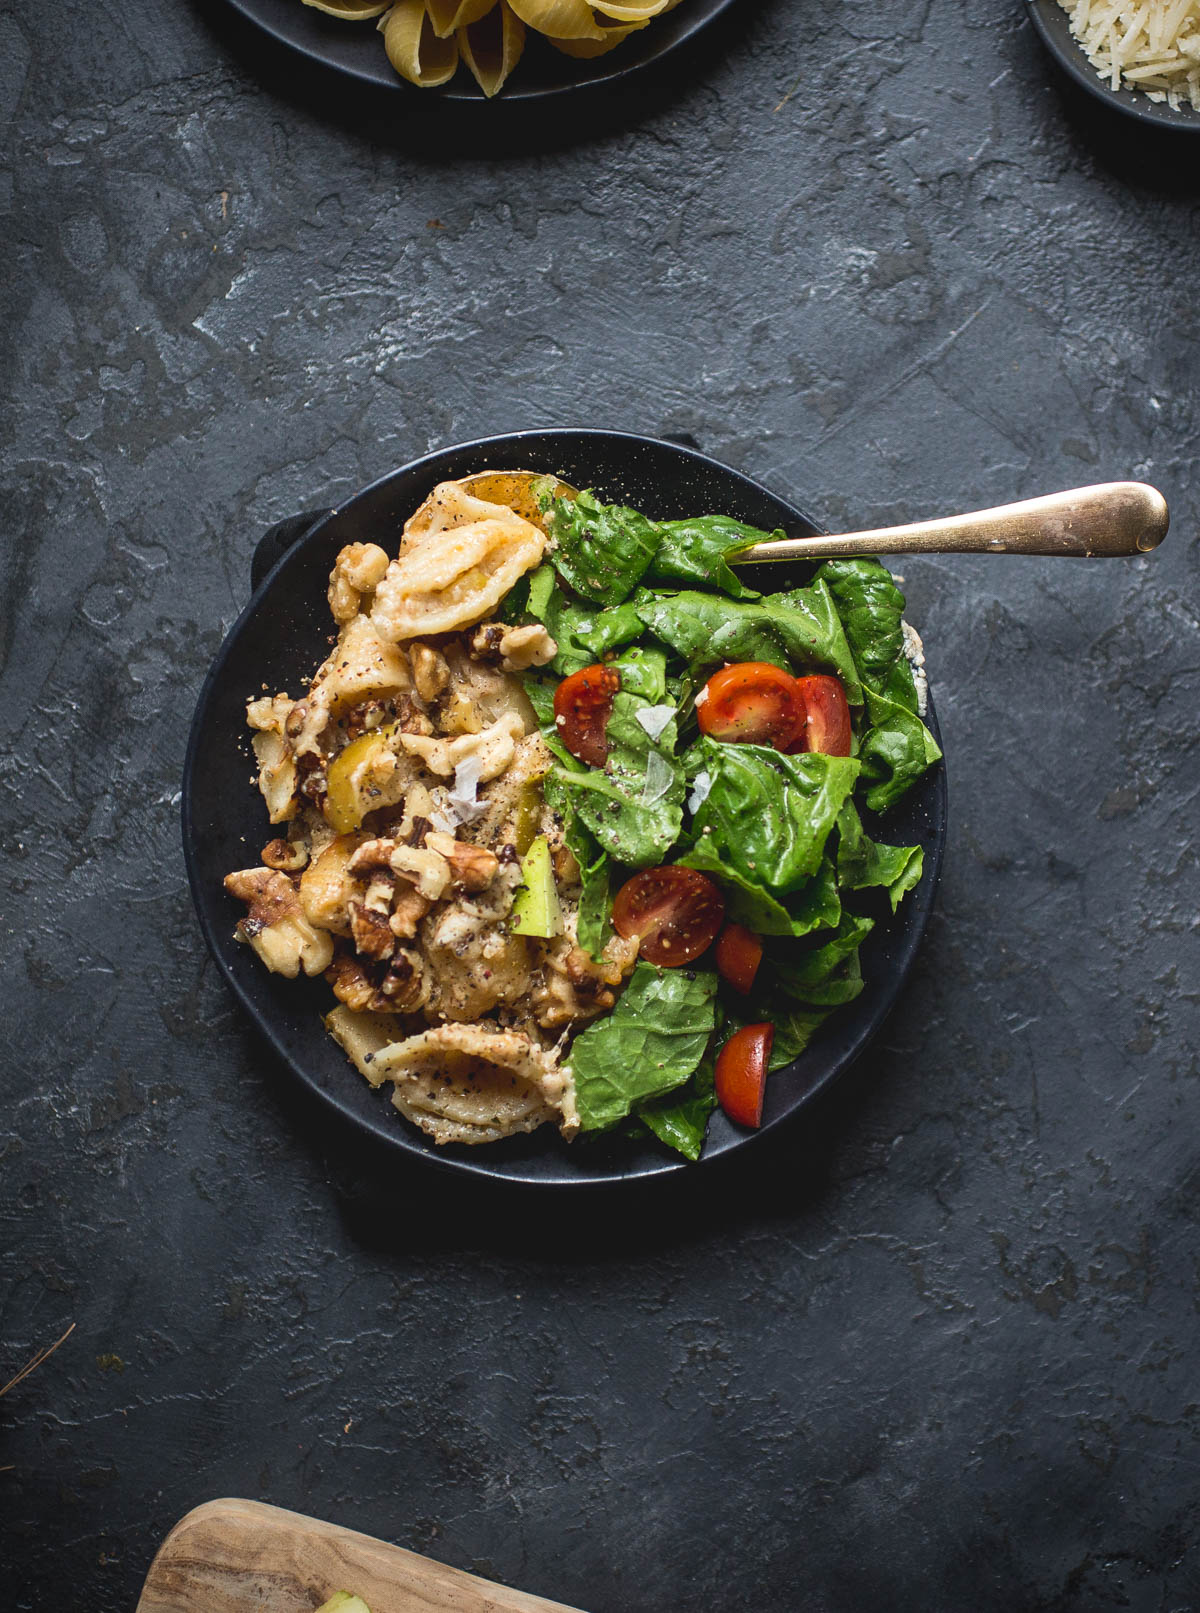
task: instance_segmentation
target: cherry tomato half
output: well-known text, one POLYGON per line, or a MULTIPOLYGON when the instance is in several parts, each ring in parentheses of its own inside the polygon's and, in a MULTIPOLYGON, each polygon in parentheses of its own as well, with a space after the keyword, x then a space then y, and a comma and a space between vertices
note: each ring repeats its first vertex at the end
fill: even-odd
POLYGON ((729 920, 721 932, 716 948, 716 963, 719 974, 739 993, 746 994, 750 991, 763 954, 763 945, 758 936, 738 923, 729 920))
POLYGON ((638 872, 620 888, 613 903, 612 924, 622 938, 640 937, 640 956, 653 965, 678 967, 699 957, 710 946, 720 929, 724 916, 724 899, 718 887, 700 872, 673 864, 638 872))
POLYGON ((554 709, 556 729, 564 745, 577 758, 594 767, 604 767, 608 753, 607 724, 612 711, 613 699, 620 686, 620 674, 612 668, 597 664, 568 676, 555 690, 554 709))
POLYGON ((728 665, 710 677, 695 702, 701 732, 724 742, 770 745, 783 752, 802 739, 806 711, 795 677, 768 662, 747 662, 728 665))
POLYGON ((851 752, 851 721, 848 703, 839 678, 828 675, 809 675, 796 679, 797 686, 807 714, 801 749, 833 756, 849 756, 851 752))
POLYGON ((726 1114, 736 1123, 756 1129, 761 1122, 766 1081, 775 1028, 769 1022, 746 1026, 734 1033, 720 1050, 715 1067, 715 1084, 717 1098, 726 1114))

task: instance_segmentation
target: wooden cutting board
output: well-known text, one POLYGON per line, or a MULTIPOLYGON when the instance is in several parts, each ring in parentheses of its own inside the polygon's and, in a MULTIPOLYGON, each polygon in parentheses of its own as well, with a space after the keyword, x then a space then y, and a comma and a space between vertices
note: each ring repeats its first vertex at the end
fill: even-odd
POLYGON ((136 1613, 311 1613, 339 1589, 360 1596, 374 1613, 580 1613, 558 1603, 513 1590, 351 1530, 257 1502, 232 1498, 210 1501, 187 1514, 170 1532, 152 1563, 136 1613))

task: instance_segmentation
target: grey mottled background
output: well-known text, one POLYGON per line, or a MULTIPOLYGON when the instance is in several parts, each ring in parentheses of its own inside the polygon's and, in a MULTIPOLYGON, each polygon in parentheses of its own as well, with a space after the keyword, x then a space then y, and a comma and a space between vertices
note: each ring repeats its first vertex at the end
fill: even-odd
POLYGON ((1161 145, 1094 112, 1054 78, 1015 0, 747 0, 696 49, 612 103, 460 124, 417 98, 351 95, 260 48, 218 5, 115 0, 0 6, 3 243, 4 1016, 2 1378, 74 1320, 69 1343, 0 1404, 0 1543, 9 1606, 128 1610, 158 1538, 194 1502, 232 1492, 314 1512, 597 1612, 1186 1609, 1200 1606, 1200 1380, 1197 1373, 1197 794, 1200 139, 1161 145), (298 1104, 213 978, 182 885, 177 794, 187 723, 206 665, 247 594, 249 553, 263 526, 447 442, 514 427, 574 423, 688 434, 833 523, 882 523, 1130 473, 1158 481, 1173 504, 1174 532, 1162 553, 1130 564, 944 558, 901 568, 927 646, 950 763, 952 825, 940 908, 903 1004, 852 1081, 751 1176, 622 1206, 480 1201, 366 1158, 298 1104))

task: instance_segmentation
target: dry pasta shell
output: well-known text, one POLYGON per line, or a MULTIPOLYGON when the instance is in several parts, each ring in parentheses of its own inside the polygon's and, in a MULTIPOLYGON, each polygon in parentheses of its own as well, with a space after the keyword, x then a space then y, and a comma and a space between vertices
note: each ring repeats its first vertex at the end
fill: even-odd
POLYGON ((577 59, 593 59, 607 53, 631 34, 645 28, 649 19, 642 21, 618 24, 614 23, 598 30, 599 38, 576 39, 551 38, 549 42, 562 53, 577 59))
POLYGON ((304 4, 341 20, 354 21, 371 19, 379 16, 387 10, 393 0, 303 0, 304 4))
POLYGON ((587 0, 509 0, 512 9, 524 23, 554 40, 601 40, 603 33, 587 0))
POLYGON ((593 12, 619 23, 642 21, 647 21, 671 8, 672 0, 589 0, 593 12))
POLYGON ((448 38, 481 19, 496 8, 498 0, 425 0, 427 11, 434 30, 439 38, 448 38))
POLYGON ((390 10, 381 18, 378 25, 384 36, 385 49, 392 65, 401 76, 420 87, 435 87, 447 82, 453 75, 458 65, 458 48, 456 38, 438 39, 423 0, 397 0, 390 10))
POLYGON ((525 25, 513 12, 507 0, 501 0, 500 6, 481 20, 460 30, 458 36, 460 55, 486 96, 490 98, 498 92, 519 60, 524 47, 525 25))

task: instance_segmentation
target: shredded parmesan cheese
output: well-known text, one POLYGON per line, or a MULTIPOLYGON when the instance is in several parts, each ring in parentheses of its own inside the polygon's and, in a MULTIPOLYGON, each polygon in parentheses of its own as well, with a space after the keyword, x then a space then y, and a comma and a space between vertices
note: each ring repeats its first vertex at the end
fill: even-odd
POLYGON ((701 770, 696 776, 693 785, 693 789, 687 803, 689 811, 694 814, 698 811, 708 797, 712 787, 712 777, 706 770, 701 770))
POLYGON ((1200 0, 1058 0, 1069 16, 1071 31, 1098 73, 1116 90, 1121 85, 1144 92, 1150 100, 1177 108, 1188 105, 1200 112, 1200 0))
POLYGON ((656 705, 638 709, 634 716, 652 741, 657 742, 676 713, 676 708, 671 705, 656 705))
POLYGON ((647 755, 647 764, 645 781, 641 799, 643 804, 647 806, 652 805, 666 795, 674 779, 673 769, 657 750, 650 750, 647 755))

